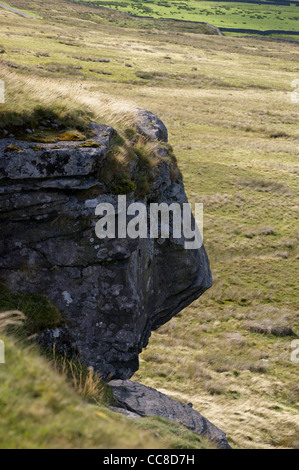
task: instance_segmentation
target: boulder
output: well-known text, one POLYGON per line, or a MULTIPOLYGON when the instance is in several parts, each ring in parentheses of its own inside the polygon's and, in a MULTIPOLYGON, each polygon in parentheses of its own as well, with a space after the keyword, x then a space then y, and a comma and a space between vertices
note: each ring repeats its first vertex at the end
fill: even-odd
POLYGON ((227 440, 225 433, 205 418, 198 412, 189 406, 171 398, 153 388, 128 380, 114 380, 109 382, 115 400, 118 406, 132 413, 142 416, 158 416, 183 425, 189 429, 203 437, 208 439, 214 443, 218 447, 222 449, 229 449, 231 448, 227 440))
MULTIPOLYGON (((133 239, 129 238, 99 239, 94 232, 98 218, 95 214, 95 208, 101 202, 110 202, 117 209, 117 194, 112 194, 101 172, 108 156, 109 147, 115 132, 111 127, 92 123, 96 145, 92 148, 86 147, 80 142, 59 142, 55 144, 35 144, 10 138, 0 139, 0 276, 11 290, 46 295, 58 308, 66 318, 67 329, 44 332, 41 337, 50 348, 55 340, 59 350, 66 344, 78 352, 82 362, 92 367, 104 377, 127 379, 131 377, 138 368, 138 355, 148 343, 151 331, 161 326, 208 289, 212 284, 208 258, 204 248, 188 250, 184 249, 184 239, 133 239), (59 349, 60 338, 62 345, 59 349)), ((161 146, 160 151, 162 162, 156 170, 156 176, 150 184, 149 192, 139 200, 148 206, 151 201, 182 204, 188 202, 180 175, 173 177, 167 160, 168 150, 161 146)), ((152 139, 166 137, 165 127, 158 118, 144 112, 142 116, 151 116, 147 126, 153 130, 152 139)), ((127 195, 127 203, 133 202, 135 197, 133 192, 127 195)))
POLYGON ((157 140, 167 142, 168 140, 168 132, 166 127, 164 124, 156 115, 149 111, 145 110, 139 108, 137 114, 138 119, 137 120, 137 129, 143 134, 153 141, 157 140))

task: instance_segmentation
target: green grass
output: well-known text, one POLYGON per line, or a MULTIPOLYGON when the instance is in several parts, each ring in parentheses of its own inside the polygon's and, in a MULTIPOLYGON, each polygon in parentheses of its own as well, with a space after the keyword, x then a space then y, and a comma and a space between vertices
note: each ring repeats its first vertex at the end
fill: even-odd
POLYGON ((212 448, 212 445, 200 439, 200 437, 180 426, 154 418, 147 418, 133 421, 112 412, 103 404, 88 403, 81 398, 64 376, 54 369, 48 361, 40 357, 38 351, 26 348, 8 336, 2 336, 5 343, 6 364, 0 364, 0 449, 53 449, 57 448, 68 449, 110 449, 129 448, 133 449, 148 448, 212 448))
MULTIPOLYGON (((91 0, 95 5, 102 6, 141 16, 148 16, 156 18, 172 18, 180 20, 206 22, 219 27, 265 30, 281 30, 298 31, 298 8, 293 3, 291 6, 283 5, 262 5, 244 2, 238 3, 215 1, 194 1, 196 0, 177 1, 159 0, 142 2, 144 1, 128 0, 113 1, 107 0, 91 0)), ((82 0, 75 0, 79 2, 82 0)))

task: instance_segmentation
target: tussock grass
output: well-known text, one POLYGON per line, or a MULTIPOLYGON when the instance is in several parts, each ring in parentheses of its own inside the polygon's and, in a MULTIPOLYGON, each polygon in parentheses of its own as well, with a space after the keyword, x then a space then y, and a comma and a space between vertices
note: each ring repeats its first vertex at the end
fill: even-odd
POLYGON ((8 327, 13 326, 21 326, 26 318, 24 314, 21 312, 17 310, 9 310, 11 311, 0 312, 0 333, 5 333, 8 327))
POLYGON ((171 176, 174 180, 181 177, 175 158, 171 153, 167 156, 161 157, 159 151, 161 148, 156 142, 152 142, 144 136, 139 135, 131 129, 129 129, 121 134, 117 134, 111 141, 108 156, 105 161, 99 175, 99 179, 107 184, 112 194, 125 194, 134 192, 136 198, 142 198, 150 193, 150 184, 154 181, 157 174, 158 167, 163 164, 167 166, 171 176))
POLYGON ((86 372, 81 365, 58 359, 56 355, 52 364, 45 358, 40 356, 36 348, 28 348, 21 341, 16 342, 11 336, 4 336, 6 363, 0 366, 0 384, 1 404, 0 427, 0 449, 24 449, 28 448, 43 449, 119 449, 200 448, 205 449, 214 448, 212 444, 182 426, 156 418, 144 418, 133 421, 109 410, 106 406, 111 397, 96 374, 91 369, 86 372))
POLYGON ((53 346, 53 357, 52 361, 54 370, 64 377, 66 381, 70 383, 74 389, 83 399, 93 403, 102 404, 108 401, 108 390, 98 374, 94 372, 92 367, 85 368, 78 359, 78 361, 67 359, 66 355, 62 356, 56 354, 55 343, 53 346))
POLYGON ((119 102, 98 92, 92 93, 81 85, 75 82, 66 83, 64 79, 56 81, 46 78, 27 76, 23 77, 10 71, 5 66, 0 66, 1 79, 6 83, 6 103, 0 108, 0 129, 19 133, 27 128, 34 129, 43 126, 50 127, 49 122, 61 129, 71 127, 84 130, 91 119, 116 126, 120 124, 126 128, 135 123, 136 111, 132 105, 119 102))
POLYGON ((266 319, 260 322, 250 322, 246 324, 246 330, 256 333, 267 334, 277 336, 294 336, 295 334, 290 326, 282 322, 273 324, 273 320, 269 319, 266 319))
POLYGON ((35 350, 30 350, 17 343, 11 337, 5 337, 6 364, 0 366, 0 382, 1 404, 0 429, 0 448, 19 449, 30 448, 43 449, 61 448, 65 449, 76 448, 146 448, 159 448, 166 444, 157 440, 152 433, 140 430, 125 418, 110 412, 106 407, 86 403, 66 381, 64 377, 53 370, 47 361, 39 356, 35 350))
POLYGON ((255 179, 240 179, 236 181, 238 184, 243 185, 255 190, 260 191, 266 192, 271 191, 281 193, 287 193, 290 191, 286 184, 282 182, 273 181, 269 180, 255 179))

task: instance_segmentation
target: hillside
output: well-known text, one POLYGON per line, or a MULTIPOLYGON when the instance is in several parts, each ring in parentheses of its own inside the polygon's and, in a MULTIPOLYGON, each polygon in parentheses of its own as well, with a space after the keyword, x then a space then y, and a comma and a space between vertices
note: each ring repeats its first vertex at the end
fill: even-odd
POLYGON ((204 1, 192 0, 180 1, 156 0, 143 2, 134 0, 111 1, 109 0, 92 0, 92 2, 87 2, 83 0, 72 0, 83 4, 93 3, 96 7, 103 7, 125 12, 135 16, 159 18, 172 18, 176 20, 194 22, 202 22, 209 23, 220 28, 223 33, 263 34, 263 32, 268 31, 273 35, 298 34, 298 2, 294 1, 287 2, 283 0, 265 1, 239 1, 235 0, 223 1, 222 0, 216 1, 210 0, 204 1))
MULTIPOLYGON (((140 22, 122 14, 62 1, 45 2, 13 0, 9 4, 43 18, 34 20, 0 9, 0 78, 5 81, 6 103, 0 105, 0 135, 24 133, 28 127, 38 129, 41 120, 57 119, 58 125, 79 126, 87 119, 114 126, 123 133, 136 106, 151 110, 160 117, 167 126, 190 202, 204 202, 204 241, 211 264, 214 286, 197 301, 152 335, 147 349, 142 353, 140 368, 133 379, 156 388, 186 403, 192 402, 195 408, 227 433, 231 446, 238 448, 298 448, 298 364, 291 361, 292 342, 299 335, 298 284, 298 103, 292 99, 292 82, 298 78, 298 45, 267 38, 223 37, 186 29, 186 24, 140 22)), ((5 337, 9 359, 5 366, 0 365, 1 385, 8 398, 5 415, 1 413, 1 429, 17 427, 15 431, 1 436, 2 447, 59 447, 140 446, 134 424, 100 409, 112 420, 113 434, 116 426, 120 433, 112 438, 105 418, 96 415, 98 408, 92 404, 86 404, 45 361, 36 350, 22 354, 23 346, 5 337), (36 415, 31 434, 25 437, 22 423, 36 415), (11 377, 20 384, 14 395, 9 384, 11 377), (43 372, 46 385, 30 380, 43 372), (89 431, 90 423, 95 433, 102 432, 99 441, 89 431), (59 443, 54 436, 62 431, 64 436, 59 443), (52 425, 43 427, 44 417, 52 425), (82 426, 82 435, 74 430, 82 426)), ((142 423, 151 430, 148 446, 203 446, 192 433, 177 443, 177 429, 151 420, 142 423), (155 437, 156 425, 164 439, 155 437)))
POLYGON ((152 449, 175 448, 214 448, 211 444, 202 441, 198 436, 182 427, 158 418, 129 419, 108 409, 109 399, 104 392, 101 384, 97 384, 95 378, 86 383, 80 384, 79 374, 68 379, 62 371, 40 355, 40 351, 29 349, 10 337, 0 334, 5 341, 6 351, 6 364, 0 366, 0 391, 1 395, 0 434, 0 449, 152 449))

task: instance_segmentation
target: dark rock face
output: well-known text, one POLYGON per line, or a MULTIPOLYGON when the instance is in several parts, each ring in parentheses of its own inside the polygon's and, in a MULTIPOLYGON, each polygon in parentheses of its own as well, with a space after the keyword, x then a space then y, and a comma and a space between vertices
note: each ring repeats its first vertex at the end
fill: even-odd
MULTIPOLYGON (((67 340, 65 332, 55 331, 55 341, 70 344, 79 352, 81 360, 87 365, 91 365, 105 377, 130 378, 138 368, 138 355, 147 344, 152 331, 166 322, 210 287, 212 283, 208 259, 204 248, 185 250, 183 239, 97 239, 95 232, 95 225, 99 218, 95 215, 95 208, 101 202, 108 202, 117 208, 117 195, 108 194, 105 181, 100 181, 98 176, 107 156, 110 140, 115 132, 111 127, 93 124, 93 129, 96 133, 95 141, 100 145, 95 148, 80 147, 80 142, 60 142, 56 144, 35 144, 7 139, 0 140, 0 278, 5 280, 10 289, 47 295, 66 317, 68 321, 67 340)), ((159 173, 151 185, 150 194, 142 200, 148 205, 149 201, 183 204, 187 201, 182 180, 172 180, 168 166, 163 163, 159 167, 159 173)), ((53 332, 47 332, 42 337, 53 338, 53 332)), ((128 197, 128 203, 133 202, 134 197, 132 192, 128 197)), ((160 132, 165 132, 156 117, 160 132)), ((167 153, 166 149, 161 147, 161 155, 167 153)))
POLYGON ((180 423, 201 436, 209 439, 220 448, 225 449, 230 449, 225 433, 218 428, 205 418, 198 412, 194 410, 189 406, 181 403, 161 393, 154 389, 129 380, 114 380, 108 383, 112 390, 114 398, 119 406, 129 412, 142 416, 157 416, 165 418, 176 423, 180 423))

